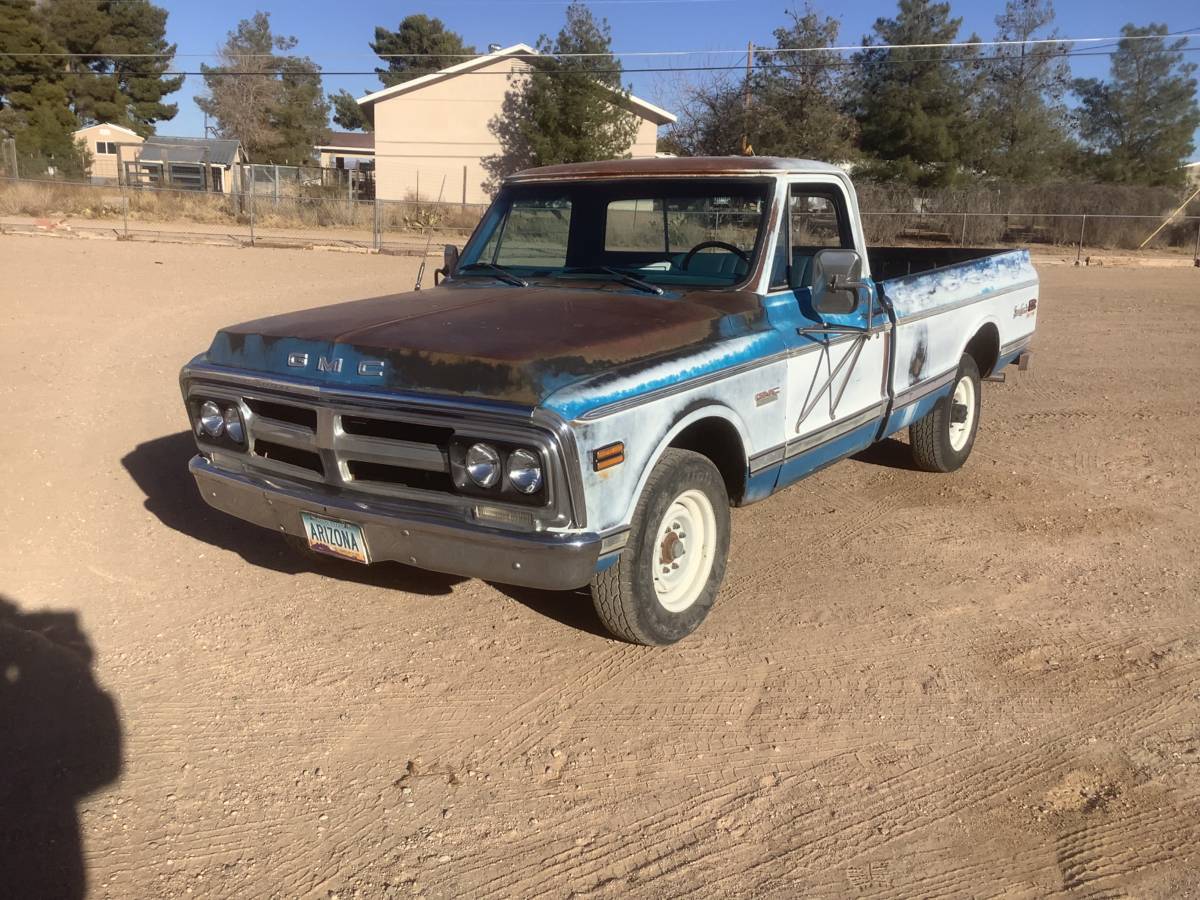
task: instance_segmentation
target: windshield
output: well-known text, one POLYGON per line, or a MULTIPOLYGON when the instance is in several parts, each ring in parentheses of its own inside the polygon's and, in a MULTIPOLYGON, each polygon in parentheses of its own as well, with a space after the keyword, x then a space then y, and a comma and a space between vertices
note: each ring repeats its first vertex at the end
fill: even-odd
POLYGON ((564 182, 540 185, 513 185, 504 187, 466 248, 457 271, 462 275, 498 276, 497 267, 518 278, 561 277, 595 277, 612 280, 624 275, 626 284, 662 285, 727 286, 742 282, 753 268, 771 198, 770 180, 696 179, 641 179, 631 182, 564 182))

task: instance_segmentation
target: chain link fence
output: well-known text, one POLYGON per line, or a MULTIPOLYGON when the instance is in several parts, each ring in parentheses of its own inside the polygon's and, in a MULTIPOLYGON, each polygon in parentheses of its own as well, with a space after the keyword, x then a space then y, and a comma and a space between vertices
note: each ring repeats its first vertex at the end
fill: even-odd
MULTIPOLYGON (((91 184, 63 181, 0 177, 0 226, 7 230, 51 229, 112 234, 125 239, 150 239, 307 247, 318 246, 385 252, 421 253, 428 242, 463 244, 486 208, 485 204, 357 198, 351 175, 329 179, 319 173, 333 170, 248 165, 236 191, 228 193, 91 184)), ((867 242, 876 245, 953 246, 1025 246, 1071 252, 1078 260, 1091 251, 1136 250, 1153 234, 1145 249, 1200 257, 1200 200, 1161 225, 1179 200, 1174 191, 1149 200, 1144 190, 1128 196, 1155 209, 1131 213, 986 209, 1006 202, 997 192, 928 197, 894 190, 885 193, 869 185, 859 191, 867 242)))

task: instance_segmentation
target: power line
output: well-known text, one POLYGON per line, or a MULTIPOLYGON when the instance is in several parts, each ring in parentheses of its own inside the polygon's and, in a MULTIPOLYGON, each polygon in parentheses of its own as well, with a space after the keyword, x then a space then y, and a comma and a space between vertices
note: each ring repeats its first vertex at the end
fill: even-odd
MULTIPOLYGON (((1167 38, 1200 39, 1200 27, 1164 34, 1072 38, 1058 37, 1015 40, 971 41, 899 44, 866 44, 781 48, 755 47, 755 54, 847 53, 868 50, 945 49, 975 49, 1040 45, 1118 43, 1122 41, 1162 40, 1167 38)), ((219 53, 136 53, 114 54, 42 51, 0 54, 12 58, 50 58, 161 59, 194 58, 203 59, 219 57, 219 53)), ((745 56, 744 49, 707 49, 539 54, 551 58, 659 57, 705 55, 715 56, 724 55, 745 56)), ((381 59, 476 59, 486 55, 473 53, 419 53, 365 54, 333 58, 377 57, 381 59)), ((265 53, 236 54, 241 58, 276 58, 277 54, 265 53)), ((693 2, 724 2, 724 0, 693 0, 693 2)), ((684 0, 669 0, 676 3, 684 0)))
MULTIPOLYGON (((132 70, 101 72, 85 69, 68 73, 81 76, 108 77, 117 74, 132 76, 161 77, 193 76, 212 77, 288 77, 311 78, 362 76, 374 76, 378 74, 375 70, 281 70, 232 70, 213 67, 206 70, 168 70, 157 72, 132 70)), ((736 70, 742 68, 743 63, 738 61, 727 65, 681 66, 669 66, 598 69, 594 68, 542 69, 538 72, 530 66, 499 71, 466 71, 453 73, 453 77, 468 76, 500 76, 507 77, 536 74, 569 76, 579 74, 595 76, 617 76, 652 73, 680 73, 736 70)), ((914 65, 931 62, 961 65, 980 65, 1010 62, 1010 59, 991 56, 950 58, 931 56, 927 57, 890 58, 879 61, 891 65, 914 65)), ((802 69, 815 65, 822 68, 856 68, 864 63, 854 58, 801 63, 776 63, 771 66, 779 70, 802 69)), ((1118 51, 1096 50, 1092 51, 1066 51, 1047 54, 1046 58, 1113 57, 1118 51)), ((1182 48, 1176 52, 1200 52, 1198 46, 1182 48)))

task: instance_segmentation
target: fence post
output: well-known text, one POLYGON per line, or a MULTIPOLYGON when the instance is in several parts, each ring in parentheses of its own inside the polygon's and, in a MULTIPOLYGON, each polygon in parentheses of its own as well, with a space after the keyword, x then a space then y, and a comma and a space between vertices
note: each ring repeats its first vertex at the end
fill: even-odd
POLYGON ((1196 267, 1200 267, 1200 219, 1197 220, 1197 232, 1194 253, 1194 263, 1196 267))
POLYGON ((251 169, 250 186, 249 221, 250 219, 250 241, 251 247, 255 245, 255 180, 253 169, 251 169))
POLYGON ((279 166, 274 163, 273 170, 273 195, 274 205, 278 207, 279 201, 279 166))
POLYGON ((1082 248, 1083 244, 1087 218, 1087 214, 1083 214, 1081 218, 1081 227, 1077 252, 1077 256, 1075 262, 1075 266, 1079 266, 1081 262, 1082 248))
POLYGON ((464 163, 463 170, 462 199, 462 210, 465 212, 467 201, 467 175, 468 167, 464 163))
POLYGON ((966 232, 967 226, 967 213, 962 213, 963 219, 960 240, 960 247, 965 247, 966 232))
POLYGON ((123 188, 122 193, 123 225, 124 238, 128 239, 129 232, 128 227, 128 208, 129 204, 127 195, 123 188))
POLYGON ((373 226, 373 244, 376 251, 381 250, 381 222, 378 196, 373 198, 373 215, 374 219, 373 226))

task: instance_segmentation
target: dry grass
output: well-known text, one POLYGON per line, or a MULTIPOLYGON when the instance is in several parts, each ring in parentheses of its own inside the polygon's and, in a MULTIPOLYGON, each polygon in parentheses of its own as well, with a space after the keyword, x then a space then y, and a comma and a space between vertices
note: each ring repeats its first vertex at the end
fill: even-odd
MULTIPOLYGON (((122 219, 123 198, 119 188, 56 182, 27 182, 0 184, 0 215, 46 218, 70 217, 103 220, 122 219)), ((374 203, 327 196, 301 197, 253 197, 254 222, 262 227, 307 229, 342 228, 372 231, 377 213, 374 203)), ((204 224, 248 225, 251 217, 251 200, 247 197, 183 191, 128 191, 127 196, 129 219, 152 222, 187 221, 204 224)), ((454 231, 472 229, 481 214, 482 207, 427 203, 380 201, 378 211, 381 231, 420 231, 432 227, 454 231)))
MULTIPOLYGON (((865 182, 858 187, 868 241, 881 245, 926 242, 987 246, 1007 244, 1075 245, 1080 239, 1081 215, 1088 215, 1084 244, 1090 247, 1130 249, 1135 248, 1183 198, 1179 191, 1103 185, 1057 185, 922 192, 920 198, 910 189, 865 182)), ((261 227, 311 230, 338 228, 373 231, 377 219, 380 232, 424 231, 433 228, 466 236, 478 221, 484 207, 411 200, 379 202, 353 201, 321 189, 304 196, 256 196, 253 200, 254 222, 261 227)), ((122 219, 122 194, 118 188, 59 182, 0 182, 0 215, 46 218, 67 217, 104 220, 122 219)), ((248 227, 251 217, 250 198, 182 191, 128 191, 128 214, 131 221, 161 222, 178 221, 248 227)), ((1164 228, 1150 246, 1156 249, 1193 249, 1200 223, 1195 217, 1164 228)), ((1200 217, 1200 199, 1184 212, 1200 217)))
MULTIPOLYGON (((1005 186, 959 190, 935 190, 919 191, 867 182, 857 185, 868 242, 882 245, 924 240, 982 246, 1005 244, 1077 245, 1083 227, 1086 247, 1135 249, 1188 195, 1177 189, 1067 183, 1036 186, 1005 186)), ((1156 249, 1193 248, 1199 223, 1193 219, 1174 223, 1163 230, 1150 245, 1156 249)), ((1200 200, 1191 204, 1185 213, 1200 217, 1200 200)))

